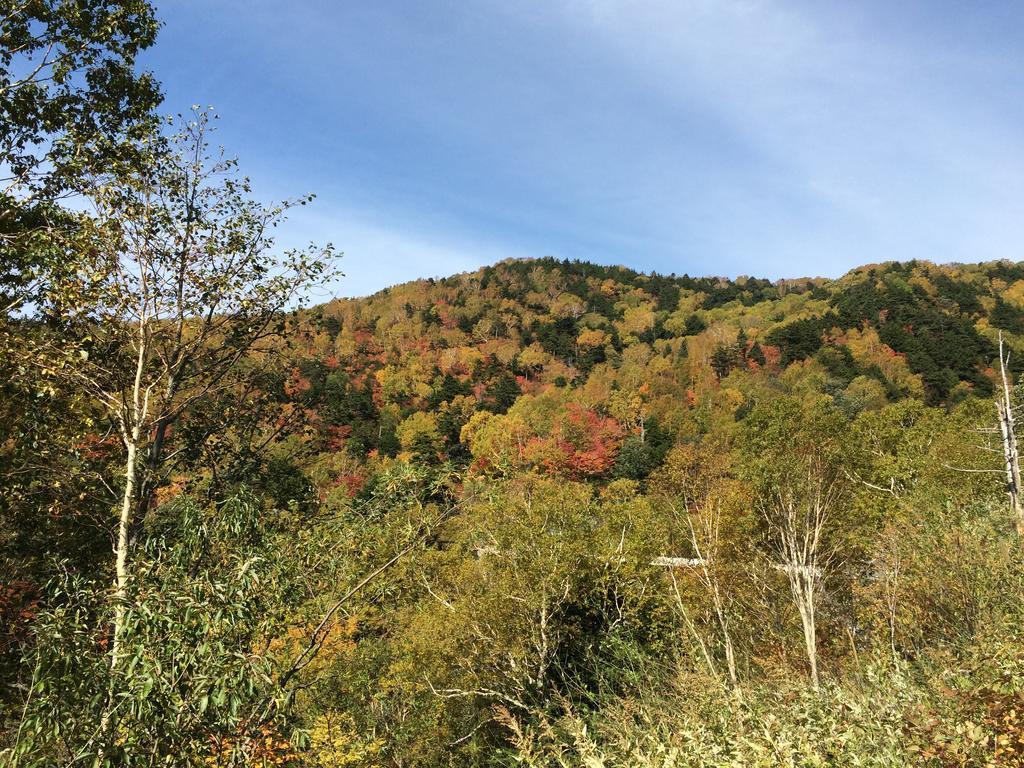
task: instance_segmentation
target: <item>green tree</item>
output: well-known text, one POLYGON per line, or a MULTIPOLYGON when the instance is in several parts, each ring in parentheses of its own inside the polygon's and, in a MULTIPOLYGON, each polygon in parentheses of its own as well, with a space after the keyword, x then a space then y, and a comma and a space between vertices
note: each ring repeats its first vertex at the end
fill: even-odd
MULTIPOLYGON (((40 336, 56 332, 37 300, 54 280, 72 277, 82 262, 74 235, 81 230, 81 217, 61 207, 65 199, 80 192, 86 174, 102 172, 139 157, 139 138, 151 131, 161 94, 152 76, 135 71, 136 55, 153 43, 158 27, 151 4, 138 0, 0 0, 0 583, 36 591, 45 577, 47 554, 59 548, 74 567, 89 567, 109 549, 101 536, 92 535, 92 521, 104 510, 106 444, 90 399, 74 387, 61 387, 40 378, 37 366, 40 336)), ((4 659, 10 646, 0 642, 0 676, 4 675, 4 659)))
POLYGON ((65 192, 80 191, 80 183, 88 174, 107 170, 114 164, 138 157, 140 139, 151 130, 154 109, 161 97, 152 76, 134 71, 137 54, 154 43, 158 26, 151 4, 142 0, 32 0, 5 0, 0 5, 0 190, 0 310, 5 314, 32 294, 32 289, 44 276, 47 263, 40 258, 48 249, 38 247, 61 214, 51 203, 65 192))
POLYGON ((429 464, 437 463, 444 444, 444 437, 441 433, 438 426, 438 418, 435 414, 417 411, 412 414, 398 425, 396 432, 402 448, 410 453, 415 460, 429 464))
MULTIPOLYGON (((154 513, 156 490, 169 480, 183 454, 173 442, 172 430, 206 399, 229 393, 244 397, 254 367, 241 364, 246 356, 269 363, 284 327, 284 314, 313 283, 330 271, 331 247, 277 253, 270 232, 292 204, 264 206, 250 200, 248 182, 235 174, 235 163, 209 151, 207 113, 197 113, 140 169, 95 177, 87 191, 96 213, 84 222, 91 260, 75 277, 52 286, 43 309, 61 321, 65 333, 52 339, 50 354, 39 361, 41 376, 88 393, 120 438, 122 468, 110 489, 116 493, 118 511, 111 535, 114 541, 113 592, 108 598, 113 617, 109 653, 109 686, 100 726, 99 743, 110 744, 118 730, 120 685, 127 660, 123 634, 132 611, 133 552, 146 519, 154 513)), ((201 431, 206 440, 224 434, 225 426, 215 418, 201 431)))
POLYGON ((748 418, 745 431, 746 471, 758 491, 758 503, 767 524, 770 556, 775 559, 774 566, 785 574, 800 618, 812 687, 816 690, 820 687, 818 640, 820 606, 829 571, 836 554, 835 528, 843 526, 839 517, 849 492, 848 465, 849 450, 843 438, 848 422, 825 400, 804 403, 790 398, 778 398, 754 409, 748 418))
POLYGON ((20 363, 37 354, 32 342, 39 325, 24 317, 25 302, 35 300, 53 272, 69 277, 77 270, 79 253, 66 234, 79 228, 80 217, 59 208, 60 196, 79 191, 86 171, 102 172, 137 152, 137 138, 151 128, 160 95, 153 78, 134 69, 136 55, 153 43, 158 25, 151 6, 139 0, 32 0, 5 0, 0 3, 0 383, 0 481, 8 491, 0 495, 0 513, 18 515, 44 495, 46 468, 58 464, 87 418, 77 394, 39 385, 37 371, 20 363))
POLYGON ((212 760, 221 765, 242 765, 266 756, 264 744, 268 733, 281 740, 286 723, 282 708, 289 694, 276 683, 271 641, 281 634, 301 579, 310 575, 288 541, 296 539, 299 519, 266 507, 248 494, 207 508, 183 496, 160 508, 139 543, 121 605, 111 605, 104 580, 67 572, 54 579, 48 604, 34 626, 34 643, 27 660, 33 671, 32 686, 16 729, 13 765, 200 765, 212 760), (111 669, 106 628, 112 623, 118 633, 119 664, 111 669), (116 692, 112 705, 107 701, 110 689, 116 692))

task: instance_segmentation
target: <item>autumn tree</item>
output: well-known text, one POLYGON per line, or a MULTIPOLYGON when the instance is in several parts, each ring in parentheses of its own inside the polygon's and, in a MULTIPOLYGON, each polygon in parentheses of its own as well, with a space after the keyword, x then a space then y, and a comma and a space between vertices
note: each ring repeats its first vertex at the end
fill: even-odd
MULTIPOLYGON (((277 252, 271 232, 293 203, 265 206, 250 200, 248 182, 237 175, 235 163, 209 148, 209 113, 198 112, 181 122, 177 132, 165 139, 153 136, 154 153, 145 167, 94 176, 86 192, 93 208, 83 223, 90 260, 80 274, 58 284, 48 296, 46 310, 60 320, 73 344, 65 344, 44 361, 40 376, 78 387, 95 401, 120 438, 122 469, 116 480, 117 512, 112 528, 113 550, 112 633, 108 657, 110 686, 104 703, 100 731, 92 737, 100 752, 116 731, 119 671, 126 657, 122 637, 128 612, 129 583, 134 576, 133 550, 154 507, 155 491, 167 481, 184 452, 172 433, 205 400, 228 392, 243 399, 252 384, 251 375, 272 359, 288 311, 318 279, 330 274, 331 247, 277 252)), ((207 440, 224 432, 216 417, 201 433, 207 440)))
POLYGON ((812 686, 817 689, 820 684, 818 640, 820 603, 830 567, 836 554, 833 529, 838 526, 841 507, 849 492, 848 474, 844 472, 845 450, 843 439, 845 420, 825 401, 806 404, 788 398, 779 398, 757 408, 749 417, 744 436, 749 458, 746 469, 758 490, 758 504, 767 526, 767 536, 774 567, 785 575, 794 605, 799 615, 812 686))
POLYGON ((87 172, 105 171, 114 163, 137 156, 139 139, 150 127, 160 95, 153 77, 135 72, 135 57, 153 43, 158 26, 151 5, 141 0, 94 0, 85 4, 68 0, 6 0, 0 6, 0 203, 0 312, 7 313, 31 296, 49 267, 59 267, 60 263, 43 258, 54 250, 46 248, 46 233, 61 220, 60 210, 53 207, 54 200, 79 190, 80 181, 87 172))
POLYGON ((1005 464, 1007 494, 1008 493, 1011 511, 1017 527, 1018 535, 1024 536, 1024 503, 1021 499, 1021 471, 1016 429, 1016 409, 1012 395, 1010 379, 1007 371, 1010 352, 1004 352, 1003 336, 1001 332, 999 336, 1000 391, 997 400, 997 409, 1000 437, 1005 464))
POLYGON ((136 138, 150 128, 160 95, 152 76, 135 72, 135 57, 154 42, 157 25, 151 5, 139 0, 97 0, 85 3, 68 0, 8 1, 0 3, 0 382, 0 446, 0 477, 9 490, 2 503, 12 505, 29 490, 36 465, 16 448, 29 442, 42 449, 48 430, 35 431, 35 421, 48 419, 40 404, 52 396, 63 408, 73 396, 36 386, 38 378, 17 363, 37 353, 33 345, 34 324, 25 315, 26 302, 36 300, 52 272, 70 276, 78 266, 78 250, 68 247, 67 232, 77 230, 79 218, 58 206, 62 199, 80 190, 84 171, 103 171, 136 154, 136 138))
MULTIPOLYGON (((742 600, 742 574, 747 568, 746 560, 749 556, 741 544, 742 533, 749 524, 745 502, 750 490, 733 476, 730 453, 726 445, 717 440, 709 440, 699 445, 679 445, 670 451, 664 466, 652 477, 651 485, 655 496, 664 499, 672 513, 673 523, 682 530, 672 532, 670 543, 686 555, 681 557, 666 553, 655 561, 666 568, 678 599, 683 602, 677 581, 694 580, 700 588, 700 603, 710 606, 716 646, 720 647, 730 687, 738 692, 739 682, 736 640, 739 606, 742 600)), ((697 641, 714 675, 719 676, 708 642, 698 636, 697 641)), ((697 628, 685 612, 684 619, 691 634, 697 634, 697 628)))
MULTIPOLYGON (((450 519, 443 532, 448 546, 422 561, 414 580, 421 598, 404 612, 394 646, 399 653, 383 686, 404 703, 417 698, 435 728, 415 735, 426 743, 434 762, 501 740, 502 730, 494 717, 496 705, 528 717, 532 711, 554 711, 565 697, 590 694, 595 698, 629 678, 633 652, 642 653, 637 638, 659 636, 667 629, 663 621, 664 603, 651 583, 659 574, 648 564, 657 545, 658 519, 628 481, 600 497, 586 484, 529 475, 493 484, 450 519)), ((412 757, 403 739, 396 738, 392 746, 395 762, 412 757)), ((405 722, 393 726, 401 733, 405 722)))
MULTIPOLYGON (((80 191, 85 174, 109 171, 115 164, 138 160, 138 138, 150 130, 161 94, 153 77, 136 69, 137 55, 153 44, 158 26, 151 4, 140 0, 5 0, 0 3, 0 582, 9 586, 4 591, 16 604, 38 589, 49 573, 49 555, 57 548, 77 567, 86 567, 102 556, 102 539, 80 534, 102 508, 105 436, 94 432, 92 406, 81 392, 42 378, 33 362, 42 355, 41 336, 55 333, 38 302, 55 280, 74 277, 83 251, 73 244, 82 219, 63 205, 80 191)), ((4 674, 7 645, 0 642, 0 675, 4 674)))

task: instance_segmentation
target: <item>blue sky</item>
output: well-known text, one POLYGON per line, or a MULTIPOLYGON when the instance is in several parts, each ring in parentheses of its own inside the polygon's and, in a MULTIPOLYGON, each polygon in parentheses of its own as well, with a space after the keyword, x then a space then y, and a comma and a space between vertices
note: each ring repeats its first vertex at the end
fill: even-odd
POLYGON ((784 277, 839 274, 860 263, 923 257, 942 262, 1024 257, 1024 2, 1003 2, 794 2, 750 0, 166 0, 157 6, 165 28, 144 62, 164 84, 166 112, 213 104, 222 118, 218 138, 241 162, 261 197, 276 199, 314 191, 319 199, 294 216, 281 235, 286 244, 331 240, 341 252, 345 278, 324 293, 360 296, 401 281, 464 271, 505 258, 552 255, 675 273, 784 277))

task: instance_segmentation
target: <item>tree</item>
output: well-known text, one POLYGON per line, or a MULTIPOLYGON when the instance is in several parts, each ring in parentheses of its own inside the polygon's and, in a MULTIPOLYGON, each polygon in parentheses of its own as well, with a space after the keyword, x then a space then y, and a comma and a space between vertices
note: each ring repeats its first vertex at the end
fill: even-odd
POLYGON ((523 456, 546 472, 558 474, 572 478, 599 477, 613 468, 622 444, 624 432, 620 424, 614 419, 602 416, 593 411, 571 403, 555 415, 549 435, 539 434, 524 447, 523 456))
POLYGON ((649 414, 648 396, 650 387, 645 383, 634 389, 632 388, 624 389, 620 388, 613 390, 608 403, 608 412, 622 424, 627 430, 636 433, 642 444, 646 438, 646 424, 649 414))
POLYGON ((514 403, 521 393, 520 387, 513 376, 505 372, 488 386, 484 393, 485 401, 481 407, 499 414, 507 412, 514 403))
MULTIPOLYGON (((32 429, 32 418, 40 415, 37 402, 49 395, 34 386, 35 380, 15 364, 33 353, 29 339, 34 325, 16 317, 27 301, 34 299, 52 269, 68 277, 77 267, 77 250, 67 247, 66 231, 77 229, 79 218, 56 205, 62 195, 78 190, 84 170, 108 170, 116 160, 135 154, 135 139, 150 127, 161 94, 151 76, 134 72, 135 56, 154 42, 157 26, 151 5, 140 0, 32 0, 3 0, 0 4, 0 381, 4 382, 3 401, 6 406, 0 429, 0 445, 21 437, 20 432, 32 429)), ((23 457, 9 454, 0 458, 0 469, 7 483, 16 471, 22 480, 29 474, 23 457)))
POLYGON ((27 298, 45 271, 37 258, 45 249, 25 247, 56 223, 61 213, 50 205, 61 194, 79 189, 79 183, 86 173, 108 170, 111 164, 138 156, 138 139, 152 127, 153 111, 161 97, 152 76, 134 72, 136 55, 153 43, 158 25, 151 6, 143 0, 2 0, 0 8, 0 203, 0 312, 7 313, 27 298))
MULTIPOLYGON (((502 734, 493 721, 496 704, 527 717, 533 708, 555 710, 570 696, 589 696, 591 701, 629 679, 637 658, 629 654, 639 635, 651 636, 666 628, 663 602, 651 586, 658 573, 648 565, 655 547, 653 532, 658 520, 632 484, 599 498, 588 485, 527 474, 508 483, 495 482, 451 519, 444 531, 445 547, 422 561, 413 583, 419 582, 421 599, 406 610, 394 642, 406 660, 391 667, 393 677, 380 686, 405 700, 422 698, 421 710, 435 710, 428 730, 417 735, 439 753, 433 765, 456 760, 466 750, 495 747, 502 734)), ((399 738, 393 738, 393 762, 406 762, 399 738)))
POLYGON ((726 377, 734 367, 738 365, 740 361, 740 352, 737 344, 723 344, 717 346, 711 356, 711 365, 716 377, 720 380, 726 377))
POLYGON ((1014 334, 1024 333, 1024 311, 1019 307, 1004 301, 1001 297, 997 296, 989 317, 991 325, 997 328, 1002 329, 1014 334))
POLYGON ((151 128, 161 96, 152 76, 135 71, 136 55, 154 42, 158 26, 151 4, 142 0, 0 0, 0 582, 38 593, 46 577, 49 555, 59 547, 72 568, 88 567, 102 556, 103 538, 87 535, 92 517, 103 508, 106 437, 95 427, 91 403, 76 387, 57 387, 53 381, 41 380, 32 361, 41 354, 38 344, 41 334, 54 334, 35 303, 53 280, 73 277, 82 251, 73 244, 82 219, 61 205, 64 199, 79 192, 85 172, 100 172, 138 157, 138 138, 151 128))
POLYGON ((1002 333, 999 334, 999 350, 1001 385, 1000 395, 996 402, 1001 440, 1005 463, 1007 490, 1010 502, 1010 507, 1017 527, 1018 535, 1024 536, 1024 504, 1021 499, 1021 469, 1016 434, 1016 423, 1010 383, 1007 372, 1010 352, 1004 352, 1002 333))
MULTIPOLYGON (((144 522, 154 507, 155 491, 168 480, 183 452, 173 442, 172 429, 205 400, 229 392, 243 399, 255 373, 270 362, 284 327, 284 314, 316 280, 330 273, 331 246, 276 254, 271 231, 294 203, 265 207, 250 200, 248 181, 237 177, 235 162, 209 150, 209 113, 196 112, 141 169, 94 177, 86 192, 95 210, 83 224, 88 234, 90 260, 80 279, 61 282, 49 296, 45 310, 62 321, 67 335, 57 338, 40 374, 82 388, 100 405, 123 444, 123 467, 116 486, 119 510, 114 530, 114 617, 109 659, 111 685, 100 731, 110 733, 116 695, 113 685, 118 672, 132 569, 130 556, 144 522), (257 364, 243 366, 244 357, 257 364)), ((224 431, 216 419, 201 431, 206 440, 224 431)))
POLYGON ((739 685, 733 627, 739 601, 735 583, 727 583, 730 570, 735 571, 745 558, 743 553, 736 552, 737 534, 743 521, 744 501, 748 494, 731 475, 729 455, 725 445, 708 441, 698 446, 683 444, 672 449, 663 468, 652 479, 652 485, 658 494, 665 496, 674 517, 685 520, 684 539, 692 557, 664 557, 657 560, 670 568, 670 575, 681 613, 713 676, 720 679, 707 643, 701 638, 683 603, 675 571, 680 566, 695 576, 702 589, 701 602, 710 605, 722 649, 730 687, 738 693, 739 685))
POLYGON ((776 568, 786 575, 792 599, 799 614, 812 687, 818 689, 820 683, 818 649, 818 610, 826 577, 834 555, 834 544, 830 540, 831 528, 837 525, 836 513, 848 490, 848 474, 844 469, 846 447, 841 439, 846 427, 845 418, 823 400, 807 404, 788 398, 779 398, 755 409, 746 424, 747 471, 758 488, 758 504, 767 526, 776 568))
POLYGON ((267 640, 280 636, 296 585, 311 575, 289 542, 299 542, 298 521, 282 514, 269 514, 259 499, 246 494, 206 508, 183 496, 163 506, 140 540, 123 605, 111 606, 103 580, 67 572, 58 577, 34 627, 35 636, 27 660, 36 673, 18 725, 12 765, 121 766, 152 765, 255 764, 267 756, 266 736, 276 736, 275 744, 282 743, 284 693, 274 681, 274 655, 267 640), (121 663, 112 670, 103 640, 117 610, 121 663), (103 704, 112 686, 117 693, 113 711, 103 704), (117 722, 115 734, 106 735, 108 717, 117 722))
POLYGON ((787 576, 793 599, 800 616, 812 685, 817 690, 820 684, 817 643, 817 610, 820 599, 822 580, 829 558, 825 548, 826 529, 840 492, 836 483, 823 474, 823 468, 813 460, 808 460, 805 476, 795 478, 790 487, 777 489, 771 497, 762 503, 762 511, 774 531, 781 560, 780 566, 787 576))
POLYGON ((444 436, 439 432, 437 415, 432 413, 416 411, 399 424, 396 431, 397 436, 403 449, 409 453, 411 459, 428 464, 437 463, 444 444, 444 436))

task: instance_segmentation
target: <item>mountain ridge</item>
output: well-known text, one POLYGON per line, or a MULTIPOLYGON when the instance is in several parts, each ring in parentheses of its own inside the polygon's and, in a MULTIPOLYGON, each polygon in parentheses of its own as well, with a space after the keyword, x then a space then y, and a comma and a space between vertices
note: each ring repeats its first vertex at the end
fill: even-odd
POLYGON ((810 275, 775 278, 753 274, 739 274, 733 277, 721 274, 691 274, 687 271, 666 273, 655 270, 646 271, 624 263, 606 264, 579 258, 559 258, 551 256, 523 256, 504 258, 492 263, 445 275, 436 275, 416 278, 395 283, 363 295, 335 297, 314 306, 322 306, 336 302, 361 301, 374 298, 398 288, 419 284, 433 284, 473 278, 487 271, 513 265, 532 265, 545 267, 553 265, 581 265, 593 268, 628 273, 640 277, 688 280, 712 280, 721 282, 742 284, 748 280, 766 281, 774 285, 840 282, 867 270, 885 269, 894 266, 922 266, 942 270, 973 270, 977 268, 1019 268, 1024 262, 1006 258, 975 262, 935 261, 929 259, 891 260, 864 263, 850 268, 838 276, 810 275))
MULTIPOLYGON (((966 399, 991 397, 996 379, 998 338, 1002 333, 1016 372, 1024 345, 1024 264, 1006 261, 949 265, 917 261, 862 265, 839 278, 782 279, 697 277, 640 273, 629 268, 545 259, 507 261, 450 277, 411 281, 360 299, 338 299, 307 311, 293 369, 280 374, 279 389, 314 414, 314 441, 325 451, 341 450, 352 459, 352 475, 371 477, 376 456, 416 456, 427 462, 447 461, 484 467, 494 446, 478 435, 486 413, 497 417, 491 427, 513 432, 527 421, 523 440, 548 441, 560 430, 615 434, 606 457, 584 472, 591 479, 642 478, 657 464, 658 454, 648 452, 631 467, 615 466, 652 427, 678 439, 705 434, 715 421, 738 422, 757 404, 780 394, 829 399, 851 417, 906 399, 949 407, 966 399)), ((508 459, 539 469, 544 459, 508 459)), ((583 454, 597 450, 595 440, 578 444, 583 454)))

